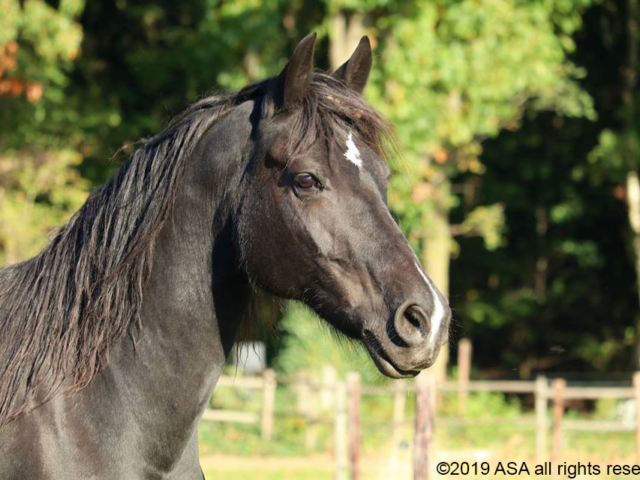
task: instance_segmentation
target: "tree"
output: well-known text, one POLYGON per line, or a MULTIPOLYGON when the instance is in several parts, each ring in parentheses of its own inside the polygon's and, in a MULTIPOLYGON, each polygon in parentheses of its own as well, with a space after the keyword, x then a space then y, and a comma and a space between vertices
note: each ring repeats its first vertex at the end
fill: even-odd
POLYGON ((636 355, 633 352, 634 336, 637 335, 633 320, 638 315, 637 295, 633 261, 624 252, 632 253, 626 203, 626 170, 618 149, 605 153, 600 147, 617 138, 622 116, 622 77, 613 72, 621 72, 627 61, 625 1, 598 2, 581 16, 584 26, 574 34, 576 48, 570 59, 585 69, 587 75, 578 82, 593 99, 598 118, 564 117, 553 112, 525 115, 518 131, 507 130, 483 143, 482 159, 487 173, 478 177, 474 195, 465 195, 463 202, 452 211, 454 222, 464 214, 466 196, 476 203, 492 204, 500 200, 505 206, 504 246, 489 253, 475 238, 459 238, 460 252, 452 264, 453 291, 458 294, 457 318, 464 320, 468 335, 474 339, 474 361, 483 366, 486 372, 519 371, 524 378, 538 370, 605 372, 612 379, 613 371, 626 372, 636 355))
MULTIPOLYGON (((452 181, 464 175, 481 174, 484 170, 481 160, 482 141, 494 137, 503 129, 516 129, 525 111, 552 110, 568 116, 594 116, 590 98, 575 82, 585 73, 568 60, 568 53, 575 48, 570 35, 580 27, 580 12, 589 2, 515 2, 508 0, 460 1, 435 1, 414 2, 411 12, 394 13, 377 21, 380 38, 380 59, 371 92, 382 110, 394 123, 406 149, 406 164, 396 170, 390 200, 413 244, 421 253, 428 272, 443 291, 448 292, 449 259, 454 248, 449 213, 459 200, 452 192, 452 181)), ((501 205, 497 204, 469 214, 457 231, 470 233, 476 230, 471 225, 482 225, 492 218, 493 228, 479 231, 493 248, 497 247, 496 233, 501 227, 501 205)))
MULTIPOLYGON (((590 160, 592 167, 589 172, 596 177, 604 175, 624 184, 623 190, 628 212, 629 254, 635 267, 637 299, 640 300, 640 179, 638 173, 640 166, 640 137, 638 133, 638 117, 637 113, 639 102, 636 92, 638 85, 639 66, 638 49, 640 40, 639 19, 640 12, 637 0, 625 0, 608 2, 611 10, 617 14, 620 24, 616 30, 609 32, 617 50, 622 51, 624 56, 619 63, 619 70, 621 74, 617 79, 621 105, 617 109, 617 118, 600 133, 599 144, 591 151, 590 160)), ((635 330, 635 351, 633 365, 635 369, 640 368, 640 317, 636 311, 635 330)))
POLYGON ((43 246, 50 231, 64 222, 84 201, 88 186, 75 169, 82 158, 78 152, 66 146, 61 138, 66 126, 75 119, 74 113, 65 102, 64 91, 69 82, 69 72, 79 53, 82 30, 76 19, 83 9, 83 0, 61 0, 57 9, 43 1, 33 0, 22 2, 15 0, 3 0, 0 6, 4 14, 0 17, 0 128, 3 133, 0 140, 0 264, 16 262, 34 254, 43 246))
MULTIPOLYGON (((486 205, 467 201, 479 184, 476 180, 486 170, 481 159, 483 142, 505 130, 517 130, 526 112, 552 111, 565 116, 595 118, 591 100, 577 83, 586 72, 568 60, 575 47, 572 34, 581 27, 581 14, 590 1, 515 2, 508 0, 464 1, 428 1, 405 3, 370 0, 326 0, 327 19, 320 30, 327 32, 332 68, 337 68, 353 49, 361 34, 369 34, 377 47, 372 80, 366 95, 394 122, 405 149, 402 160, 395 163, 390 194, 390 204, 414 247, 420 254, 428 272, 444 292, 448 292, 450 256, 457 251, 456 235, 480 235, 490 251, 501 246, 504 223, 504 206, 502 202, 486 205), (453 226, 450 216, 453 208, 464 213, 453 226)), ((539 290, 546 288, 544 257, 536 261, 539 290)))
MULTIPOLYGON (((628 53, 635 44, 624 14, 634 6, 629 0, 601 0, 591 9, 589 0, 447 0, 404 2, 388 0, 234 1, 200 0, 141 2, 78 1, 0 0, 0 215, 0 262, 16 261, 36 252, 53 226, 60 225, 81 202, 89 187, 103 183, 132 149, 136 140, 157 133, 168 119, 198 97, 214 90, 232 89, 279 71, 298 40, 312 29, 319 32, 317 67, 334 69, 349 56, 363 33, 371 38, 376 60, 366 95, 395 124, 405 152, 400 159, 392 159, 391 208, 432 277, 446 292, 451 258, 457 275, 452 279, 456 317, 481 340, 476 350, 482 365, 490 365, 496 352, 504 353, 505 365, 524 370, 540 367, 551 344, 559 339, 583 369, 619 365, 628 350, 629 330, 623 323, 638 295, 628 289, 631 263, 618 261, 622 240, 588 223, 595 218, 611 232, 624 223, 631 247, 632 229, 621 218, 628 174, 635 172, 637 98, 629 74, 619 78, 610 74, 637 56, 628 53), (611 327, 599 321, 610 308, 611 327), (599 117, 595 122, 590 95, 595 99, 599 117), (580 34, 583 21, 587 22, 588 33, 580 34)), ((286 329, 295 330, 297 322, 284 322, 286 329)), ((630 328, 632 338, 640 328, 630 328)))

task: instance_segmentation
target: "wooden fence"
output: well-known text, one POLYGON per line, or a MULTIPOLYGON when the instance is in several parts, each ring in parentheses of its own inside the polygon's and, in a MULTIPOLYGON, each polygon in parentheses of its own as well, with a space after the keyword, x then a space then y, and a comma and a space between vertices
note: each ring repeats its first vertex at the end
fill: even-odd
POLYGON ((266 440, 270 440, 272 435, 274 410, 275 404, 275 397, 277 385, 275 373, 271 370, 266 370, 263 374, 262 378, 256 377, 233 377, 221 376, 217 383, 217 387, 231 387, 240 389, 257 390, 262 390, 262 408, 261 413, 232 410, 206 409, 203 415, 203 419, 213 421, 252 424, 261 423, 261 437, 266 440))
POLYGON ((270 440, 273 429, 276 386, 284 383, 298 392, 297 408, 278 414, 303 416, 308 426, 306 434, 306 446, 313 449, 317 436, 316 427, 321 423, 333 423, 335 474, 336 480, 361 479, 361 425, 360 403, 363 396, 393 396, 392 439, 397 446, 401 429, 406 427, 406 400, 408 394, 415 394, 414 447, 413 480, 425 480, 429 478, 431 449, 435 426, 452 426, 469 427, 504 423, 504 419, 471 420, 466 418, 467 399, 472 392, 490 392, 533 395, 535 416, 508 420, 535 428, 537 462, 559 461, 562 444, 562 431, 622 432, 635 430, 638 459, 640 460, 640 372, 633 374, 633 387, 589 386, 570 386, 565 379, 557 378, 550 381, 544 376, 537 377, 535 381, 481 381, 469 379, 470 364, 459 364, 459 379, 455 382, 436 382, 434 377, 426 372, 418 376, 414 382, 397 381, 388 386, 363 386, 357 373, 348 374, 346 380, 340 379, 332 368, 326 367, 320 380, 314 380, 303 374, 295 378, 277 378, 273 371, 267 370, 261 378, 221 377, 217 386, 262 390, 262 407, 260 412, 217 410, 206 409, 203 419, 216 421, 261 424, 262 439, 270 440), (577 399, 591 400, 606 399, 633 399, 636 406, 636 417, 634 426, 620 422, 582 419, 568 421, 564 416, 567 401, 577 399), (459 407, 459 418, 437 418, 436 400, 438 392, 457 392, 459 407), (328 410, 333 412, 333 420, 326 414, 328 410))

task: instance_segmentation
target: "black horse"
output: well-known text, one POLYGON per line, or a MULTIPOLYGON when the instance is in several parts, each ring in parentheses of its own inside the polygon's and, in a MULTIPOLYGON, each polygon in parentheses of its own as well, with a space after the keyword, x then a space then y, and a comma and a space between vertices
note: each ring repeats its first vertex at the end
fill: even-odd
POLYGON ((392 129, 361 96, 370 71, 372 55, 368 39, 363 38, 350 60, 331 76, 313 72, 314 33, 302 40, 284 70, 277 76, 235 92, 204 99, 173 120, 162 133, 145 141, 109 183, 97 190, 38 257, 0 271, 0 479, 202 479, 198 458, 197 426, 233 344, 241 320, 257 287, 282 298, 302 300, 344 335, 363 342, 380 371, 391 378, 409 377, 432 364, 447 336, 450 314, 448 304, 421 268, 417 258, 389 213, 385 200, 389 170, 382 158, 392 129))

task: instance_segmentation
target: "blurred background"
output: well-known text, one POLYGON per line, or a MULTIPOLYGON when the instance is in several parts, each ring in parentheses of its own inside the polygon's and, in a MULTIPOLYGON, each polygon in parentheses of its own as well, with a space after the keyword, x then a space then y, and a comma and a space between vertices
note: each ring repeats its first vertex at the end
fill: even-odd
MULTIPOLYGON (((437 285, 448 293, 454 314, 451 342, 436 368, 441 382, 458 377, 458 339, 472 338, 471 378, 531 381, 540 375, 565 378, 577 385, 628 385, 640 358, 640 196, 639 74, 640 14, 637 0, 193 0, 171 1, 91 0, 0 0, 0 266, 13 263, 38 253, 52 233, 83 203, 89 191, 105 182, 132 151, 135 140, 158 133, 170 118, 195 100, 215 91, 235 89, 279 72, 298 41, 311 30, 319 33, 315 64, 324 71, 336 68, 348 58, 362 35, 369 35, 375 52, 372 76, 364 96, 393 123, 402 144, 402 156, 389 160, 393 170, 389 205, 437 285)), ((358 347, 335 340, 308 311, 297 305, 284 305, 274 326, 261 326, 245 355, 263 352, 245 375, 242 365, 229 367, 231 377, 249 375, 269 366, 283 380, 305 375, 325 380, 358 371, 364 385, 387 385, 358 347)), ((331 425, 319 427, 310 440, 305 415, 275 421, 273 439, 264 440, 258 425, 210 422, 202 427, 203 458, 217 458, 204 465, 210 472, 239 456, 312 458, 323 465, 331 460, 331 425)), ((496 428, 471 424, 436 433, 442 447, 495 448, 532 456, 532 436, 513 424, 496 428)), ((471 395, 464 415, 511 419, 533 413, 532 397, 498 392, 471 395)), ((600 433, 566 442, 578 451, 623 457, 634 450, 632 433, 600 433), (604 439, 613 447, 601 450, 604 439)), ((623 400, 590 400, 566 404, 574 416, 607 419, 623 415, 623 400)), ((252 392, 218 388, 212 406, 251 410, 252 392)), ((363 425, 364 452, 374 455, 389 440, 384 427, 363 425)), ((391 415, 391 404, 373 398, 363 403, 363 419, 391 415)), ((292 478, 332 478, 329 472, 302 461, 292 478)), ((293 390, 278 383, 275 412, 286 410, 293 390)), ((456 416, 455 398, 437 407, 456 416)), ((237 471, 227 478, 245 478, 237 471)))

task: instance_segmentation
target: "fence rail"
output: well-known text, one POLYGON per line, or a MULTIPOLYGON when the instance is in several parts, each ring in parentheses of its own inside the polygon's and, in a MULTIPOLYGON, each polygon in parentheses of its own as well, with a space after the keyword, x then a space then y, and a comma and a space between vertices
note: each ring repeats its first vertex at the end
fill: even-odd
MULTIPOLYGON (((383 424, 392 428, 391 437, 398 446, 401 429, 412 423, 405 416, 407 395, 415 395, 414 480, 426 480, 429 475, 430 451, 435 427, 465 427, 499 425, 506 419, 466 419, 466 404, 469 394, 476 392, 491 392, 534 396, 535 416, 527 418, 508 418, 509 423, 533 427, 536 437, 536 458, 538 462, 558 460, 562 442, 562 434, 566 431, 589 432, 636 432, 637 455, 640 460, 640 371, 633 375, 633 387, 607 386, 571 386, 563 379, 550 380, 540 375, 535 381, 503 380, 469 380, 470 360, 459 359, 461 377, 455 382, 450 381, 437 383, 431 375, 422 373, 415 382, 397 381, 388 386, 362 386, 358 375, 351 373, 343 381, 331 367, 326 367, 320 378, 312 378, 304 374, 294 377, 277 377, 273 371, 267 370, 262 377, 220 377, 217 386, 262 391, 262 409, 258 412, 250 412, 206 409, 202 420, 210 421, 260 424, 262 438, 268 440, 272 435, 274 416, 302 415, 307 426, 305 443, 308 448, 313 449, 318 437, 317 428, 320 423, 333 423, 336 470, 336 480, 359 479, 361 432, 362 425, 370 425, 360 419, 360 405, 362 396, 388 396, 393 398, 393 420, 383 424), (636 406, 635 424, 612 421, 563 418, 568 400, 596 400, 600 399, 633 399, 636 406), (459 418, 436 418, 436 393, 453 392, 458 396, 459 418), (275 393, 278 384, 291 386, 299 398, 294 409, 275 412, 275 393), (333 421, 324 415, 319 412, 333 412, 333 421)), ((471 346, 459 349, 470 356, 471 346)))

